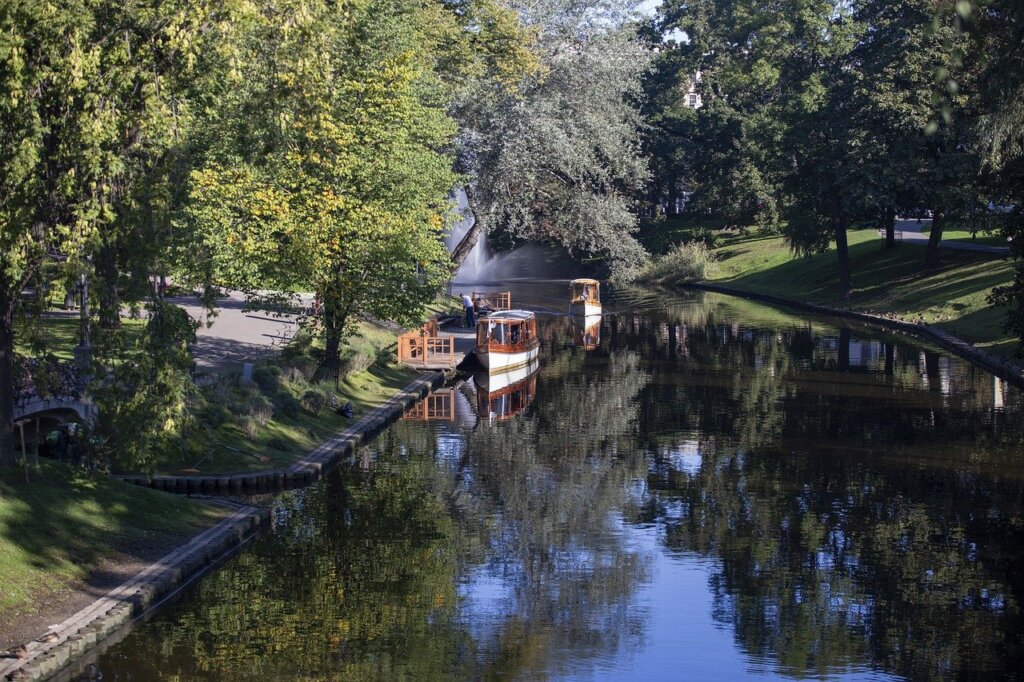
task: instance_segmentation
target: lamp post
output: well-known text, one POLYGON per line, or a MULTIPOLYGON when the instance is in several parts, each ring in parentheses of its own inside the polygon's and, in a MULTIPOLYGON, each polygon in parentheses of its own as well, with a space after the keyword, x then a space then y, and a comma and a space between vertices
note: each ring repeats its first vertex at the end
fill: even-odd
POLYGON ((80 319, 79 344, 74 350, 75 358, 79 366, 79 373, 81 388, 85 386, 88 381, 88 369, 91 364, 91 348, 89 322, 89 286, 87 274, 83 272, 80 276, 80 281, 77 287, 80 298, 80 319))

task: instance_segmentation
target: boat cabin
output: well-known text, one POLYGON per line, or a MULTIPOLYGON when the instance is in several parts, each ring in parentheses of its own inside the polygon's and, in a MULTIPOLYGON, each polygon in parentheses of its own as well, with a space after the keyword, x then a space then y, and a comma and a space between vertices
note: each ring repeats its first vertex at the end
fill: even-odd
POLYGON ((484 349, 492 353, 514 353, 524 351, 539 344, 537 333, 536 319, 533 312, 513 310, 494 313, 485 319, 480 320, 477 325, 477 349, 484 349))
POLYGON ((570 284, 570 303, 582 303, 600 306, 600 284, 596 279, 583 278, 573 280, 570 284))

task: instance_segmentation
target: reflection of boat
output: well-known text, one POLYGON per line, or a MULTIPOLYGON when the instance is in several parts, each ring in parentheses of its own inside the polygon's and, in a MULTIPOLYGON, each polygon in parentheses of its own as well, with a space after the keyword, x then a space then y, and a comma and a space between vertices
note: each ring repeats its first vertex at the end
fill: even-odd
POLYGON ((537 333, 536 319, 533 312, 521 310, 498 311, 477 322, 476 356, 480 363, 492 372, 500 372, 524 366, 538 356, 540 343, 537 333))
POLYGON ((535 399, 537 387, 537 371, 539 367, 539 361, 535 359, 525 365, 509 371, 497 373, 478 372, 473 376, 477 391, 477 411, 480 416, 493 420, 504 420, 512 418, 524 410, 535 399))
POLYGON ((602 316, 599 314, 584 316, 572 316, 571 321, 573 341, 574 345, 588 351, 596 349, 600 343, 600 329, 602 316))
POLYGON ((600 298, 600 285, 597 280, 585 278, 573 280, 570 284, 570 314, 582 316, 599 315, 603 312, 600 298))

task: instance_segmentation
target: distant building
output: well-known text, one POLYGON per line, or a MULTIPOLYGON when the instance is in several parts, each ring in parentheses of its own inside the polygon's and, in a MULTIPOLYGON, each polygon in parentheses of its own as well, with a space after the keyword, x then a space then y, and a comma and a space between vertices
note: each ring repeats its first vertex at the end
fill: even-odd
POLYGON ((703 106, 702 96, 698 90, 698 86, 702 81, 702 75, 700 71, 697 71, 694 76, 685 83, 684 105, 689 108, 696 110, 703 106))

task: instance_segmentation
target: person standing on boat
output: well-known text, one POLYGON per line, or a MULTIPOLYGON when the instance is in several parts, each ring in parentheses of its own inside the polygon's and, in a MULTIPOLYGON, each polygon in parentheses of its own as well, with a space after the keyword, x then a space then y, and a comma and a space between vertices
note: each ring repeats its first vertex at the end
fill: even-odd
POLYGON ((472 298, 468 293, 463 293, 461 298, 465 311, 466 326, 469 328, 473 328, 475 326, 474 305, 472 298))

